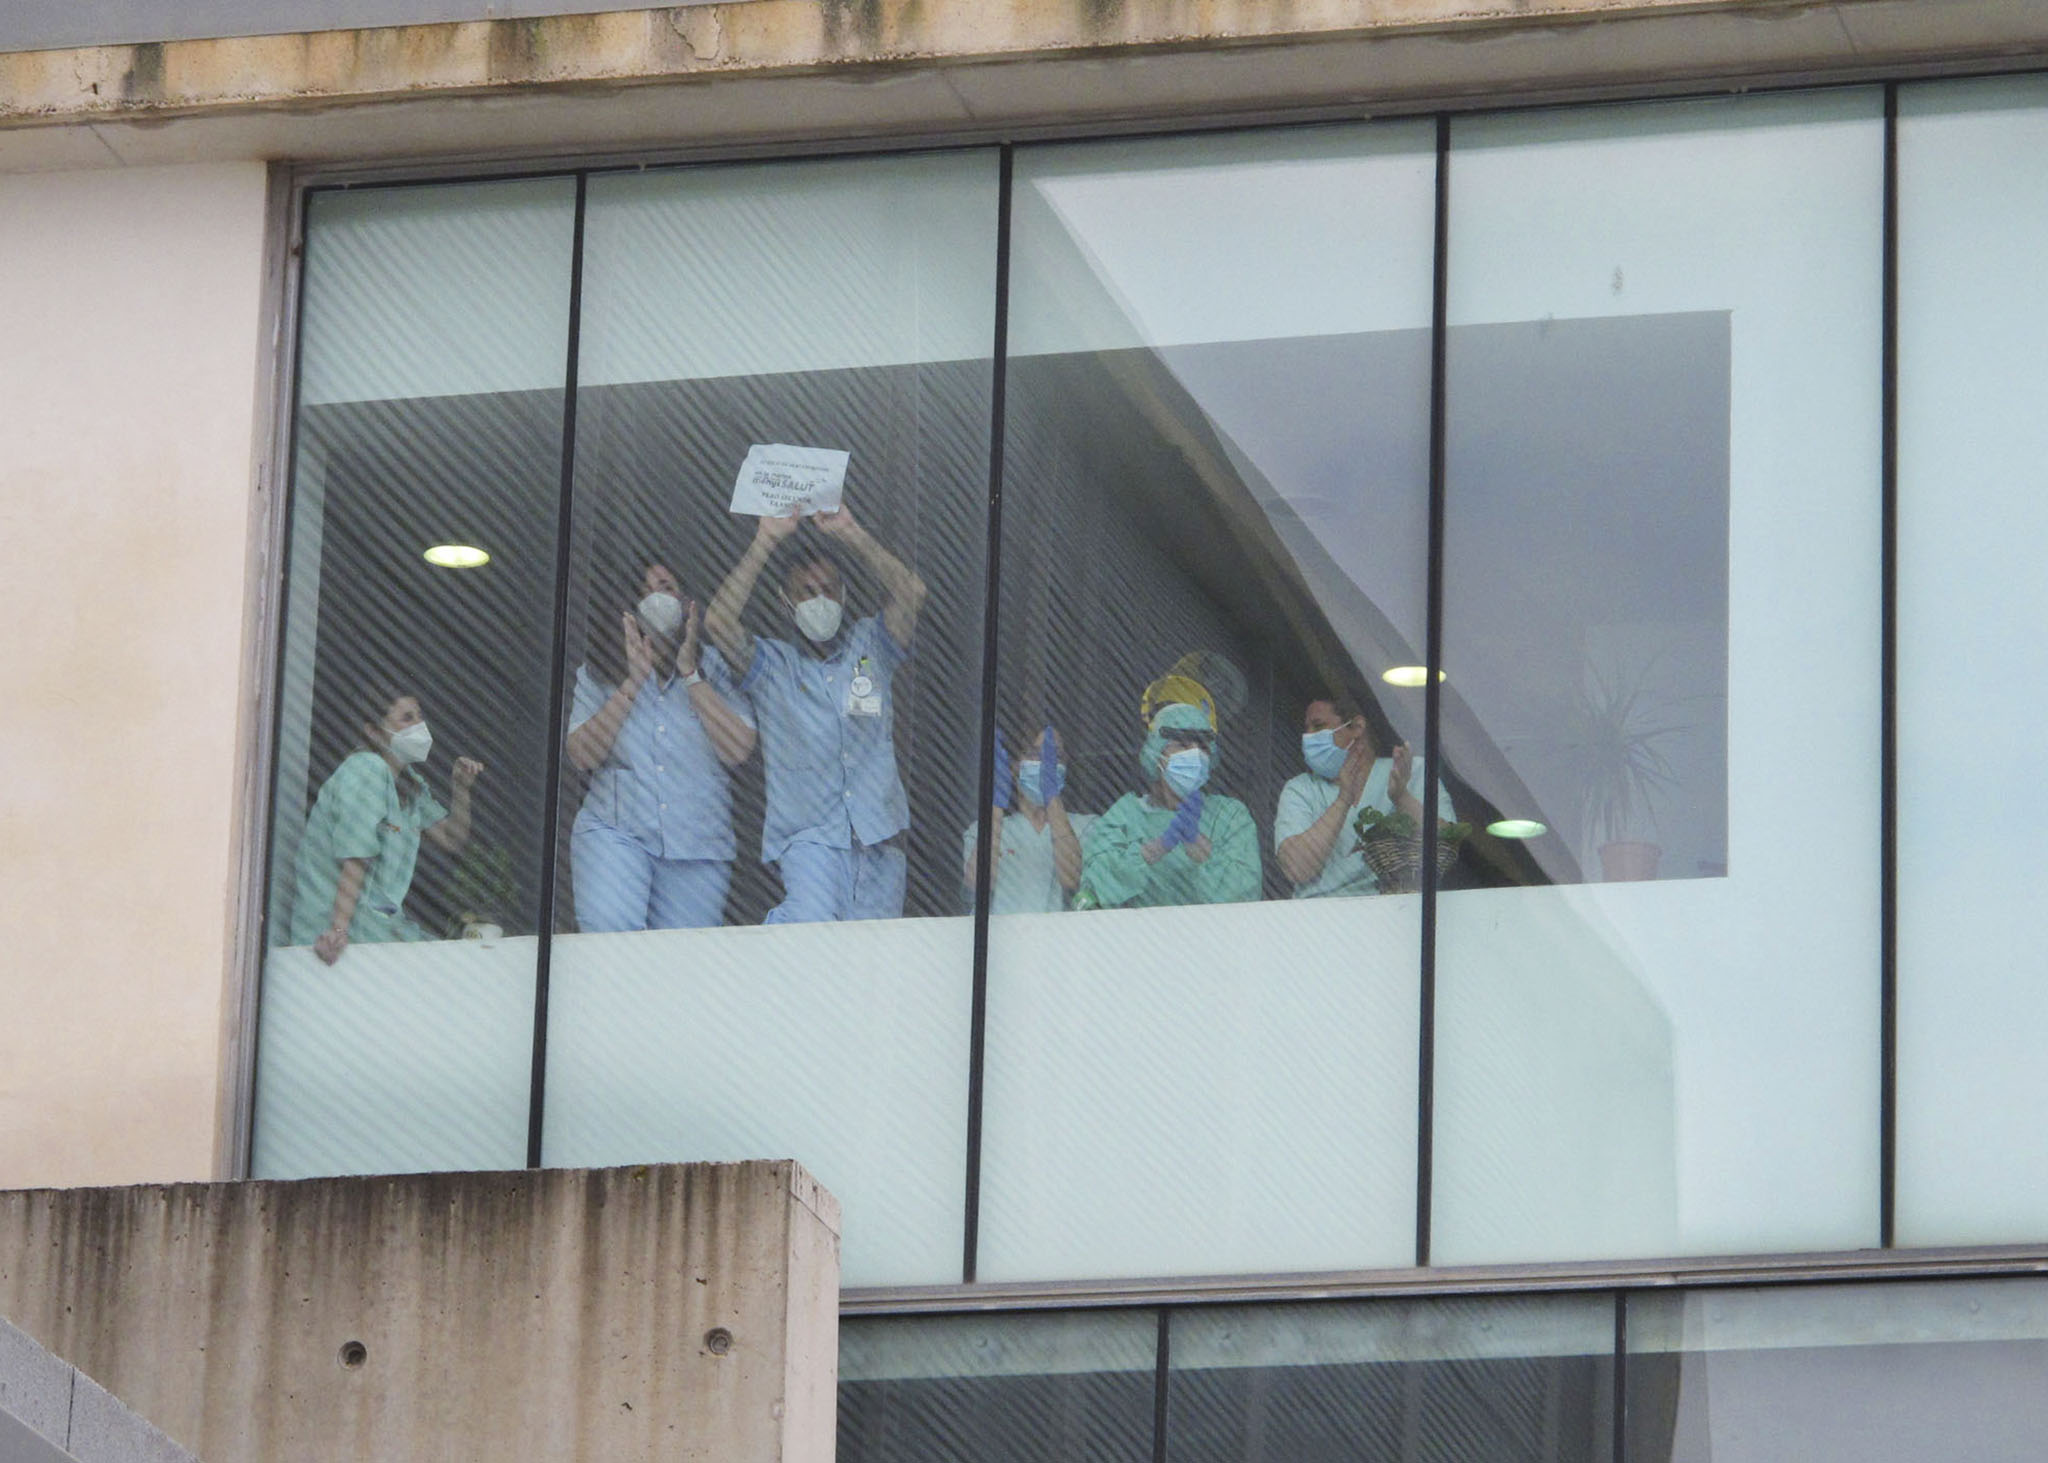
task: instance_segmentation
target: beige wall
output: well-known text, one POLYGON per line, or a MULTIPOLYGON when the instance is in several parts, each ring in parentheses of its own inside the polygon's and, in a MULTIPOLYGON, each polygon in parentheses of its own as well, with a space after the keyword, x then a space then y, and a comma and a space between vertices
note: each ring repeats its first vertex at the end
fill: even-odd
POLYGON ((264 287, 266 167, 246 164, 0 176, 0 620, 10 627, 0 650, 0 1042, 0 1188, 202 1178, 213 1174, 226 946, 233 908, 245 592, 264 287))

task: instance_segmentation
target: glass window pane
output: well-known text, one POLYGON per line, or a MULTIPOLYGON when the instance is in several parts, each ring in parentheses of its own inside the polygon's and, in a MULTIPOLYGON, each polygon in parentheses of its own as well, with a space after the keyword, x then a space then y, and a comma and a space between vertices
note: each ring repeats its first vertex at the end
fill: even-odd
POLYGON ((998 710, 1008 760, 990 936, 981 1279, 1296 1270, 1408 1263, 1413 1257, 1419 899, 1379 881, 1355 850, 1354 807, 1388 810, 1399 744, 1420 744, 1420 709, 1389 693, 1382 672, 1423 658, 1434 151, 1428 123, 1026 150, 1015 163, 998 710), (1033 794, 1048 760, 1067 768, 1058 803, 1033 794), (1180 776, 1205 774, 1200 811, 1183 820, 1180 776))
POLYGON ((265 968, 263 978, 253 1164, 258 1176, 522 1166, 526 1155, 563 401, 575 195, 573 179, 316 193, 309 201, 265 968), (480 550, 489 562, 435 564, 424 555, 435 547, 480 550), (483 764, 469 795, 464 757, 483 764))
POLYGON ((1537 1299, 1466 1299, 1175 1310, 1170 1325, 1167 1433, 1174 1463, 1327 1463, 1373 1457, 1456 1463, 1607 1463, 1612 1458, 1614 1309, 1613 1297, 1596 1294, 1537 1299))
POLYGON ((961 1277, 972 931, 959 899, 959 840, 977 778, 997 206, 997 155, 987 150, 846 161, 682 169, 596 176, 588 184, 577 433, 568 709, 551 984, 545 1161, 568 1165, 791 1155, 808 1164, 844 1205, 847 1283, 941 1282, 961 1277), (790 446, 847 452, 843 520, 812 519, 769 550, 755 513, 734 511, 735 485, 753 448, 790 446), (841 605, 831 627, 801 617, 841 605))
POLYGON ((1438 908, 1433 1259, 1445 1263, 1850 1247, 1874 1242, 1877 1211, 1881 121, 1874 91, 1474 119, 1453 132, 1442 743, 1448 788, 1471 831, 1438 908))
POLYGON ((2001 1463, 2038 1459, 2048 1424, 2048 1393, 2039 1380, 2048 1368, 2048 1287, 2035 1279, 1720 1291, 1629 1297, 1626 1458, 1632 1463, 1757 1463, 1795 1458, 1810 1463, 1907 1463, 1936 1458, 2001 1463))
POLYGON ((838 1463, 948 1463, 971 1458, 977 1463, 1148 1463, 1153 1457, 1156 1327, 1154 1312, 1142 1311, 849 1320, 840 1327, 838 1463))
POLYGON ((2048 245, 2048 85, 2033 79, 1908 88, 1901 93, 1898 546, 1898 1237, 1903 1244, 1955 1244, 2036 1240, 2048 1225, 2048 1155, 2039 1141, 2037 1116, 2048 1096, 2039 1036, 2048 1026, 2038 913, 2038 831, 2048 817, 2048 785, 2037 775, 2048 653, 2039 625, 2048 505, 2035 485, 2048 450, 2048 423, 2039 407, 2048 378, 2048 278, 2040 265, 2048 245))

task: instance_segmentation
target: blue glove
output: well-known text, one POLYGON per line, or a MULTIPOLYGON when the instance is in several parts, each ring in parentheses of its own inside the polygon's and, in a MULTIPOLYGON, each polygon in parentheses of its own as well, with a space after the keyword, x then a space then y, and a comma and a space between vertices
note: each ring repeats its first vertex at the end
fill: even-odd
POLYGON ((1010 808, 1014 779, 1009 757, 1002 740, 997 738, 994 748, 994 771, 992 801, 995 809, 1006 811, 1010 808))
POLYGON ((1202 794, 1198 790, 1188 794, 1181 802, 1172 821, 1168 825, 1160 840, 1162 847, 1169 851, 1175 847, 1190 842, 1199 835, 1199 823, 1203 802, 1202 794))
POLYGON ((1048 724, 1043 733, 1040 750, 1039 794, 1041 804, 1048 804, 1054 799, 1060 796, 1064 786, 1064 778, 1059 761, 1058 748, 1053 728, 1048 724))

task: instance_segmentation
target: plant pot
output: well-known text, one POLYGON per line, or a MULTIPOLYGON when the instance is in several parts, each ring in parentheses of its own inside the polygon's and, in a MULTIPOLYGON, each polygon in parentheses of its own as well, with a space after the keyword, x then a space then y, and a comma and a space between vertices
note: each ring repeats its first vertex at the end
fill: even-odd
POLYGON ((1651 881, 1656 878, 1662 851, 1660 846, 1648 842, 1623 840, 1603 844, 1598 851, 1604 879, 1609 882, 1651 881))
MULTIPOLYGON (((1368 833, 1359 841, 1359 848, 1368 866, 1374 874, 1379 892, 1385 894, 1418 892, 1423 855, 1421 836, 1368 833)), ((1439 874, 1449 869, 1459 856, 1459 843, 1440 838, 1436 849, 1439 874)))

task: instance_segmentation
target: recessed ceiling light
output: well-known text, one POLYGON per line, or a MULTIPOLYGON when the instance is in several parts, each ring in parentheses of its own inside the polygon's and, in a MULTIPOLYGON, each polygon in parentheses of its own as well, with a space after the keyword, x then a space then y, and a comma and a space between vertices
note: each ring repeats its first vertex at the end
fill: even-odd
MULTIPOLYGON (((1426 686, 1428 673, 1424 666, 1394 666, 1382 673, 1382 679, 1389 684, 1399 687, 1412 688, 1426 686)), ((1440 683, 1446 679, 1446 673, 1440 669, 1437 673, 1437 679, 1440 683)))
POLYGON ((461 569, 480 567, 489 563, 492 556, 485 550, 475 546, 459 544, 439 544, 425 549, 423 556, 427 562, 438 567, 461 569))
POLYGON ((1510 818, 1496 821, 1487 825, 1487 832, 1497 837, 1512 839, 1532 839, 1546 834, 1549 830, 1544 823, 1530 819, 1510 818))

